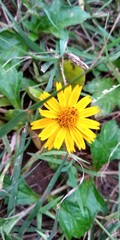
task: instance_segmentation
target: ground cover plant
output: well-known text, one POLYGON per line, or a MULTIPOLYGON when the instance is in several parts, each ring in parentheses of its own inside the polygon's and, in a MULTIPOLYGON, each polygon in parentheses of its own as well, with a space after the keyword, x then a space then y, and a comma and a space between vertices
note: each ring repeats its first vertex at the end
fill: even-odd
POLYGON ((93 1, 89 0, 80 1, 70 0, 43 0, 0 1, 0 239, 6 240, 37 239, 49 240, 54 239, 65 240, 77 239, 84 240, 113 240, 120 239, 120 126, 120 39, 120 4, 118 0, 93 1))

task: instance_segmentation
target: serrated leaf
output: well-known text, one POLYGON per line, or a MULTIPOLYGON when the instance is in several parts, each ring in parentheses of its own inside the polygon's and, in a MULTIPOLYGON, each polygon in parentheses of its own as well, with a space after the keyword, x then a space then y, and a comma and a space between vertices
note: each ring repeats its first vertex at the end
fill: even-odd
POLYGON ((114 120, 112 120, 103 125, 103 126, 101 129, 101 133, 97 136, 96 141, 92 143, 90 147, 92 155, 94 168, 97 170, 101 168, 104 164, 111 160, 113 160, 116 158, 120 158, 120 130, 118 126, 114 120))
POLYGON ((0 73, 0 93, 1 93, 8 98, 9 101, 13 107, 17 109, 21 108, 20 92, 22 81, 22 74, 21 72, 17 72, 17 70, 13 69, 10 70, 4 73, 2 70, 0 73))
POLYGON ((111 78, 103 78, 99 79, 95 79, 87 84, 86 85, 84 88, 84 90, 92 94, 93 98, 95 98, 95 105, 98 105, 100 107, 101 111, 101 115, 106 115, 110 113, 116 106, 120 106, 120 86, 116 88, 117 84, 117 82, 112 80, 111 78), (114 85, 115 87, 115 88, 113 87, 114 85))
POLYGON ((72 239, 72 237, 77 238, 79 238, 84 235, 86 231, 88 231, 92 224, 94 219, 96 216, 98 212, 105 210, 105 205, 104 201, 95 187, 92 180, 85 180, 81 185, 78 190, 80 194, 76 194, 74 193, 71 195, 66 199, 64 201, 61 205, 60 209, 59 216, 60 225, 67 239, 68 240, 72 239), (78 197, 80 195, 81 197, 84 211, 82 215, 82 210, 79 204, 78 205, 79 200, 78 197))
POLYGON ((43 16, 39 22, 39 27, 41 31, 48 32, 55 34, 57 37, 64 38, 64 33, 65 35, 64 28, 65 28, 69 26, 79 24, 83 22, 88 18, 89 18, 89 14, 81 9, 80 6, 71 7, 68 5, 62 0, 54 0, 48 7, 47 5, 45 9, 44 7, 44 11, 46 15, 43 16))

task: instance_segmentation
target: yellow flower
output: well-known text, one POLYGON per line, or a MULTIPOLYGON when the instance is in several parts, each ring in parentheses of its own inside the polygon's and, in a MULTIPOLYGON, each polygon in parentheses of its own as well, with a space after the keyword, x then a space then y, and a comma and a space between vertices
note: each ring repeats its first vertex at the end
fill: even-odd
MULTIPOLYGON (((71 85, 67 86, 64 90, 60 90, 62 87, 61 83, 56 83, 56 90, 59 91, 57 95, 58 101, 53 97, 43 103, 47 110, 38 109, 40 113, 44 118, 38 120, 31 123, 33 130, 43 129, 38 136, 39 136, 42 141, 47 140, 43 146, 49 150, 53 148, 58 149, 62 146, 63 142, 65 143, 68 153, 75 152, 75 144, 78 149, 86 149, 85 140, 90 143, 92 143, 97 135, 90 129, 99 129, 99 122, 87 118, 99 112, 98 106, 86 107, 92 100, 90 96, 86 96, 79 100, 80 95, 82 86, 77 85, 73 90, 71 85)), ((40 96, 40 100, 44 100, 50 96, 50 93, 45 92, 40 96)))

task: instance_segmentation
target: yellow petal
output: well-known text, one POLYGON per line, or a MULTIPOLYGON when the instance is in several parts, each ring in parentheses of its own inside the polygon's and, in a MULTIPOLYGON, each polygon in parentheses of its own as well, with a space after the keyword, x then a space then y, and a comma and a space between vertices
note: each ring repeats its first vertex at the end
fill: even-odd
MULTIPOLYGON (((49 109, 50 110, 54 110, 52 111, 59 112, 60 110, 60 105, 57 100, 53 97, 50 98, 50 99, 46 101, 43 105, 49 109)), ((45 92, 42 94, 41 93, 40 100, 44 100, 51 96, 49 93, 45 92)))
POLYGON ((61 146, 65 138, 66 134, 66 129, 65 128, 61 128, 58 132, 55 138, 54 144, 54 148, 59 149, 60 149, 61 146))
POLYGON ((89 96, 86 96, 84 97, 79 101, 78 102, 75 106, 75 108, 77 108, 79 110, 84 109, 92 100, 93 99, 89 96))
POLYGON ((100 124, 100 123, 94 120, 84 118, 82 119, 79 118, 77 124, 78 126, 79 124, 79 127, 85 128, 86 127, 92 129, 99 129, 100 127, 99 128, 100 124))
POLYGON ((83 128, 79 126, 77 126, 77 127, 81 133, 81 134, 85 134, 84 135, 88 136, 91 141, 95 141, 94 140, 96 136, 96 134, 94 132, 87 128, 83 128))
POLYGON ((44 119, 37 120, 31 123, 32 128, 31 126, 31 128, 32 130, 41 129, 46 127, 54 121, 54 120, 46 118, 42 118, 44 119))
POLYGON ((70 129, 70 132, 72 137, 76 144, 79 150, 80 149, 82 149, 80 148, 85 149, 86 148, 85 143, 83 139, 82 135, 78 129, 77 128, 74 128, 70 129))
POLYGON ((92 141, 90 137, 85 135, 85 134, 82 133, 84 132, 81 133, 83 138, 88 142, 91 144, 93 140, 92 141))
POLYGON ((44 145, 45 148, 49 148, 47 149, 50 150, 54 147, 54 143, 56 135, 58 131, 57 129, 52 135, 53 136, 50 136, 44 145))
POLYGON ((66 87, 64 91, 65 107, 66 106, 68 105, 68 101, 70 97, 72 90, 72 89, 71 85, 70 85, 66 87))
MULTIPOLYGON (((53 111, 53 109, 46 103, 44 103, 44 105, 48 110, 53 111)), ((55 112, 56 112, 56 111, 55 110, 55 112)))
POLYGON ((70 134, 69 130, 66 129, 66 131, 65 142, 68 153, 75 152, 74 143, 74 142, 70 134))
POLYGON ((42 139, 40 140, 45 140, 51 136, 53 133, 54 135, 54 133, 57 129, 59 132, 59 128, 60 128, 56 121, 54 121, 54 122, 48 125, 48 127, 47 127, 43 130, 42 131, 38 136, 42 139))
POLYGON ((61 83, 57 82, 56 85, 56 90, 60 92, 57 93, 58 100, 60 104, 61 107, 65 107, 65 99, 63 90, 59 91, 59 90, 63 88, 62 87, 61 83))
POLYGON ((80 108, 79 113, 79 114, 81 118, 86 117, 88 117, 96 114, 99 113, 100 109, 99 111, 99 108, 96 106, 92 107, 89 107, 85 109, 81 110, 80 108))
POLYGON ((68 102, 68 106, 74 106, 78 100, 79 97, 82 89, 82 86, 76 85, 71 94, 68 102))
POLYGON ((53 118, 51 119, 56 118, 58 117, 58 116, 56 112, 52 111, 39 109, 40 114, 45 117, 48 118, 53 118))

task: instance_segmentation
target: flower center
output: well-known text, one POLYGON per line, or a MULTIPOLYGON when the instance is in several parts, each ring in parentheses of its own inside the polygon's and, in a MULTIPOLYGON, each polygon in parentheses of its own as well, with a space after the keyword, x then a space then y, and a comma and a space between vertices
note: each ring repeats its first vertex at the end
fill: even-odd
POLYGON ((78 118, 78 114, 76 109, 73 107, 72 108, 70 107, 67 108, 62 110, 59 115, 58 118, 58 122, 61 127, 70 128, 70 127, 74 127, 78 118))

